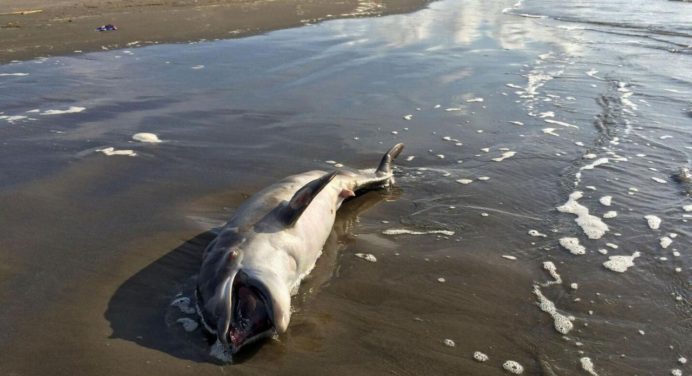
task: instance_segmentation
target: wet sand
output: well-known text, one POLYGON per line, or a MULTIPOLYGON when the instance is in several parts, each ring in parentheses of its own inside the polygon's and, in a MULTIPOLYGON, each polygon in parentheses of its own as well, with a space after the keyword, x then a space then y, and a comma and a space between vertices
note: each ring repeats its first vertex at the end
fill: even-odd
POLYGON ((86 52, 161 43, 182 42, 240 37, 272 30, 303 25, 335 18, 371 16, 408 12, 421 7, 430 0, 342 0, 338 1, 320 0, 286 0, 276 1, 254 0, 202 0, 190 1, 168 0, 135 0, 117 1, 95 0, 58 0, 52 1, 22 0, 7 2, 0 8, 0 63, 37 57, 70 54, 76 51, 86 52), (115 24, 119 30, 108 32, 99 32, 95 30, 100 25, 115 24))

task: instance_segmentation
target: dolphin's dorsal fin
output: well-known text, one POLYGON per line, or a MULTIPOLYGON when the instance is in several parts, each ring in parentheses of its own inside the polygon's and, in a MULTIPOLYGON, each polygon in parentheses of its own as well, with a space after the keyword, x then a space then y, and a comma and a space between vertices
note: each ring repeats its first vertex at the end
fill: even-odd
POLYGON ((287 204, 282 208, 281 219, 284 224, 288 227, 293 226, 320 191, 330 183, 338 173, 336 170, 312 181, 308 183, 298 190, 287 204))

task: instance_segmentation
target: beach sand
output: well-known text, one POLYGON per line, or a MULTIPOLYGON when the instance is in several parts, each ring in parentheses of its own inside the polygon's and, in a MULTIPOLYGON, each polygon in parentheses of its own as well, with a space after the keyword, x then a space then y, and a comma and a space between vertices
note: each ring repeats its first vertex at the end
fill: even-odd
POLYGON ((53 56, 81 52, 86 52, 148 44, 197 41, 207 39, 222 39, 249 35, 271 30, 298 26, 333 18, 354 17, 409 12, 429 2, 428 0, 382 0, 378 1, 346 0, 335 1, 325 0, 289 0, 273 1, 251 0, 140 0, 109 1, 105 0, 55 0, 50 2, 35 0, 20 0, 0 7, 0 63, 29 59, 41 56, 53 56), (118 31, 102 32, 96 31, 97 26, 112 24, 118 27, 118 31))

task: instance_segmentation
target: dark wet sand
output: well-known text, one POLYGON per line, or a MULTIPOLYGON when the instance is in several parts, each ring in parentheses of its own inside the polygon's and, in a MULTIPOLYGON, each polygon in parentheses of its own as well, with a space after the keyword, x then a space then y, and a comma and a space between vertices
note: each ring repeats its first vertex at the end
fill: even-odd
POLYGON ((0 63, 37 57, 70 54, 76 51, 88 52, 137 45, 230 38, 255 34, 265 31, 297 26, 334 18, 372 16, 408 12, 421 7, 430 0, 393 0, 373 1, 351 0, 285 0, 277 1, 255 0, 199 0, 191 1, 169 0, 135 0, 117 1, 95 0, 52 0, 48 2, 36 0, 6 1, 0 7, 0 63), (113 32, 96 32, 97 26, 114 23, 119 29, 113 32))

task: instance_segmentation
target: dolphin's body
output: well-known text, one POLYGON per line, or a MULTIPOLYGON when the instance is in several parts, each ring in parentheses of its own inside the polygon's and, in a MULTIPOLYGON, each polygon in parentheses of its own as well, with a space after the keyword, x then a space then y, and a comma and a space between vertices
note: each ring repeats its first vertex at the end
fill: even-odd
POLYGON ((385 154, 377 169, 363 170, 313 171, 291 176, 257 193, 241 205, 205 251, 197 285, 197 308, 205 327, 217 336, 217 344, 227 353, 233 354, 246 344, 284 331, 288 328, 291 312, 291 296, 296 293, 302 280, 313 268, 332 229, 337 211, 343 201, 361 191, 390 185, 393 181, 391 162, 403 150, 403 144, 397 144, 385 154))

